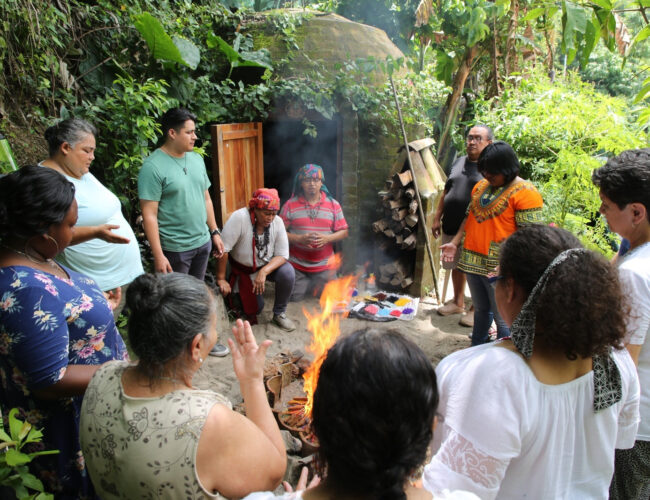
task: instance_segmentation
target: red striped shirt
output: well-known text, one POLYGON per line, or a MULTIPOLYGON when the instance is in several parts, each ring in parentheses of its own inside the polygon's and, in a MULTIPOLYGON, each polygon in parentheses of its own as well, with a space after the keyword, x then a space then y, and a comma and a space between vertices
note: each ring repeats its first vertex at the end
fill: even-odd
MULTIPOLYGON (((331 234, 348 228, 348 226, 339 203, 321 191, 321 198, 315 205, 310 205, 303 196, 294 196, 285 203, 279 215, 284 222, 287 232, 295 234, 302 234, 314 232, 318 233, 331 234)), ((333 245, 329 243, 320 248, 290 243, 290 261, 295 268, 304 272, 320 272, 329 269, 328 262, 333 253, 333 245)))

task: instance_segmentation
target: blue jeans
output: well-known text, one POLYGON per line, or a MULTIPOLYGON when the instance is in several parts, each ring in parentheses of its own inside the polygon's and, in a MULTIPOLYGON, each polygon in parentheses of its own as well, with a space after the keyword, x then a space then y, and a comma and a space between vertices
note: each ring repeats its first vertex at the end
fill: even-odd
MULTIPOLYGON (((268 275, 266 279, 275 283, 275 296, 273 312, 276 316, 285 312, 291 295, 293 290, 295 279, 295 271, 293 267, 289 262, 285 262, 284 264, 268 275)), ((263 294, 256 295, 258 307, 258 315, 264 309, 264 301, 263 294)))
POLYGON ((472 301, 474 308, 474 322, 471 346, 487 343, 489 338, 488 333, 493 320, 494 320, 497 326, 497 337, 502 338, 510 336, 510 332, 508 327, 499 314, 497 308, 494 289, 485 276, 470 273, 466 273, 467 281, 471 293, 472 301))

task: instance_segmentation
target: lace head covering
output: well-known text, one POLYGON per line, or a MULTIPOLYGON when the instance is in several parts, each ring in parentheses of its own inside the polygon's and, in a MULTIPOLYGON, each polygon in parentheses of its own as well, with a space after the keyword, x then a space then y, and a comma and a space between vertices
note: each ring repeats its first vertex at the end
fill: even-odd
POLYGON ((298 170, 293 182, 292 197, 301 193, 300 182, 311 177, 322 180, 321 189, 328 197, 332 198, 332 196, 324 182, 324 174, 321 166, 314 164, 306 164, 298 170))
POLYGON ((252 209, 273 210, 277 211, 280 207, 280 199, 277 190, 272 188, 260 188, 255 191, 249 202, 249 208, 252 209))
MULTIPOLYGON (((576 258, 589 251, 582 248, 574 248, 563 251, 551 262, 537 282, 512 325, 510 330, 513 343, 519 351, 526 359, 532 355, 535 334, 536 314, 539 298, 542 294, 550 278, 563 262, 571 258, 576 258)), ((619 370, 610 354, 605 355, 596 355, 592 357, 594 377, 594 401, 593 405, 595 412, 610 407, 622 399, 622 385, 619 370)))

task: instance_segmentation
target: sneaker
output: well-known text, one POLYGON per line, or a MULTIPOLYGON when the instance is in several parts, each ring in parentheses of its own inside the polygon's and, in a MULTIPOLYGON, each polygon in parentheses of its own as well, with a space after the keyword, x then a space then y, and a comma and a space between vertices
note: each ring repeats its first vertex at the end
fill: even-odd
POLYGON ((223 357, 227 356, 230 352, 229 348, 226 346, 222 344, 218 343, 216 343, 210 352, 209 355, 219 357, 223 357))
POLYGON ((296 328, 295 324, 286 316, 286 313, 279 314, 274 314, 271 322, 281 329, 289 332, 295 330, 296 328))
POLYGON ((464 309, 456 305, 456 304, 452 302, 442 306, 437 309, 437 313, 442 316, 445 316, 454 314, 458 314, 464 312, 464 309))
POLYGON ((473 327, 474 321, 474 312, 475 311, 471 310, 462 315, 459 321, 459 325, 467 327, 473 327))

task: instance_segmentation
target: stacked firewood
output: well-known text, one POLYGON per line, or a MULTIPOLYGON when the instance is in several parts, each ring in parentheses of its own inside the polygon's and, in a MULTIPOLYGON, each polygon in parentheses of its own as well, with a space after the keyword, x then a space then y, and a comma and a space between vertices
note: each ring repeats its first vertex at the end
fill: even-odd
MULTIPOLYGON (((383 250, 393 247, 405 251, 415 250, 417 241, 418 205, 412 175, 410 169, 403 172, 395 174, 386 181, 385 190, 379 192, 383 217, 372 224, 373 232, 386 236, 380 244, 383 250)), ((411 260, 403 254, 397 259, 379 266, 379 281, 383 284, 389 284, 396 287, 406 288, 413 283, 411 260)))

